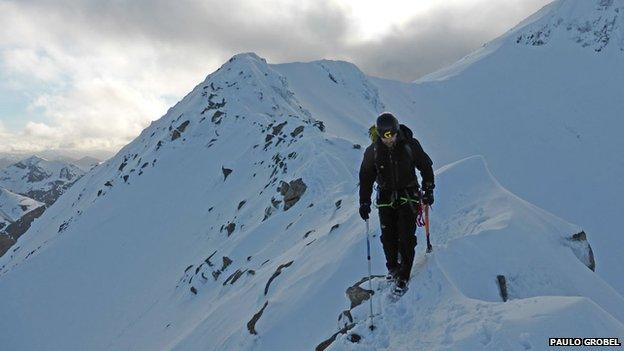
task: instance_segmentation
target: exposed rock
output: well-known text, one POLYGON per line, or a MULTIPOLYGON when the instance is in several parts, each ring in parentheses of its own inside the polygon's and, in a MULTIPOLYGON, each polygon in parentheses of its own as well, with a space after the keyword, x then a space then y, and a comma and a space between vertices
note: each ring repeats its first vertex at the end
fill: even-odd
POLYGON ((226 227, 226 229, 228 233, 227 235, 230 236, 235 229, 236 225, 236 224, 232 222, 233 223, 229 223, 226 227))
POLYGON ((212 275, 215 281, 217 280, 221 273, 221 271, 219 270, 215 271, 214 272, 213 270, 212 275))
POLYGON ((244 200, 240 202, 239 203, 237 209, 238 210, 239 210, 245 205, 246 201, 244 200))
POLYGON ((209 265, 208 266, 212 267, 213 265, 213 263, 209 260, 216 254, 217 250, 215 250, 211 255, 204 260, 205 263, 209 265))
POLYGON ((339 224, 336 224, 332 226, 330 230, 330 233, 339 227, 339 224))
POLYGON ((347 325, 331 336, 331 337, 324 341, 319 344, 315 349, 315 351, 323 351, 333 343, 338 335, 341 334, 345 334, 357 324, 353 323, 350 323, 352 324, 347 325))
POLYGON ((271 277, 268 281, 265 287, 264 294, 266 296, 268 292, 271 282, 278 276, 281 274, 282 270, 283 269, 288 267, 295 261, 290 261, 289 263, 283 264, 279 266, 271 277))
POLYGON ((188 125, 189 125, 190 121, 187 120, 178 126, 172 133, 171 141, 173 141, 180 137, 181 135, 185 130, 188 125))
POLYGON ((343 318, 347 318, 351 324, 352 322, 353 324, 353 317, 351 313, 351 309, 343 311, 339 316, 338 319, 339 323, 343 318))
POLYGON ((506 302, 508 299, 508 293, 507 288, 506 279, 504 275, 497 275, 497 281, 499 288, 500 293, 503 301, 506 302))
MULTIPOLYGON (((7 234, 16 242, 20 236, 24 234, 30 227, 33 221, 44 213, 46 206, 41 206, 23 215, 20 219, 19 219, 6 227, 5 232, 7 234)), ((3 253, 0 243, 0 257, 3 253)), ((6 239, 5 244, 9 242, 6 239)))
POLYGON ((222 271, 223 271, 233 262, 229 257, 225 256, 223 256, 223 264, 221 270, 222 271))
POLYGON ((211 121, 216 124, 220 124, 221 120, 223 115, 224 117, 225 113, 221 111, 215 111, 212 117, 211 116, 211 121))
POLYGON ((351 309, 352 309, 359 305, 363 302, 369 299, 374 293, 374 291, 364 289, 358 286, 352 286, 346 289, 346 294, 349 299, 351 303, 351 309))
POLYGON ((280 193, 284 198, 284 211, 286 211, 299 201, 301 197, 305 192, 308 186, 302 181, 302 177, 287 183, 282 180, 278 189, 280 193))
POLYGON ((255 326, 257 322, 262 315, 264 311, 268 304, 268 302, 265 302, 263 306, 251 319, 247 324, 247 326, 249 333, 253 335, 257 335, 257 333, 255 329, 255 326))
POLYGON ((228 282, 232 285, 242 276, 245 271, 245 270, 242 271, 239 269, 237 270, 229 276, 223 284, 223 286, 227 285, 228 282))
POLYGON ((335 203, 336 209, 340 209, 341 207, 342 200, 339 200, 335 203))
POLYGON ((231 169, 226 168, 222 166, 222 170, 224 177, 224 181, 226 180, 228 176, 232 173, 233 170, 231 169))
POLYGON ((10 247, 14 245, 16 241, 10 236, 8 235, 0 234, 0 257, 4 255, 9 249, 10 247))
POLYGON ((323 132, 325 131, 325 127, 323 122, 321 121, 315 121, 313 124, 313 126, 317 127, 321 132, 323 132))
POLYGON ((47 184, 51 186, 49 190, 33 190, 29 191, 24 195, 40 202, 45 203, 48 207, 54 203, 64 192, 72 186, 76 182, 68 183, 64 183, 58 180, 47 184))
POLYGON ((279 125, 273 127, 272 134, 276 136, 280 133, 283 128, 287 123, 287 121, 283 121, 285 122, 278 124, 279 125))
POLYGON ((361 149, 361 145, 357 144, 354 144, 353 147, 355 149, 359 149, 357 150, 361 149))
POLYGON ((278 200, 273 197, 271 199, 271 203, 274 208, 278 208, 278 207, 281 202, 281 200, 278 200))
POLYGON ((264 217, 262 221, 264 221, 270 217, 273 214, 274 208, 270 206, 266 208, 265 207, 265 212, 264 217))

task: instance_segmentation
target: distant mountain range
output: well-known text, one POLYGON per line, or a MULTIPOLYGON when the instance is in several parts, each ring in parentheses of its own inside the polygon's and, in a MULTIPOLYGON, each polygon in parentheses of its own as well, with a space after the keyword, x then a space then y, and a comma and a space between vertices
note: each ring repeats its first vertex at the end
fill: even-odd
POLYGON ((89 156, 85 156, 78 158, 62 155, 54 153, 50 157, 42 156, 52 152, 43 152, 36 155, 32 154, 16 155, 18 154, 4 154, 0 153, 0 170, 6 167, 25 159, 29 158, 33 156, 44 158, 51 161, 58 161, 67 163, 72 164, 78 167, 85 172, 102 162, 100 159, 93 157, 89 156))
MULTIPOLYGON (((49 161, 37 156, 31 156, 0 169, 0 256, 4 254, 30 226, 33 220, 40 216, 45 210, 46 206, 50 206, 72 185, 85 173, 82 169, 71 163, 59 161, 49 161)), ((97 160, 89 158, 84 158, 81 163, 85 166, 97 160)))

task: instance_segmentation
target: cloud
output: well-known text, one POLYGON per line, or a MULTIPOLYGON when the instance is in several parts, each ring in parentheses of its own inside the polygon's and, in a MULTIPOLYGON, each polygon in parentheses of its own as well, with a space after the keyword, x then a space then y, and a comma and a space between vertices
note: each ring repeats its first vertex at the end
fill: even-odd
POLYGON ((283 0, 254 1, 144 0, 110 2, 90 0, 60 2, 49 0, 22 0, 18 1, 0 1, 0 23, 4 24, 0 36, 0 71, 6 79, 0 86, 5 89, 25 88, 27 94, 35 94, 27 115, 41 115, 38 121, 25 122, 22 131, 12 132, 0 128, 0 148, 73 148, 85 150, 116 150, 128 142, 207 75, 235 53, 253 51, 273 62, 307 61, 324 58, 349 60, 368 74, 395 79, 412 80, 454 61, 514 25, 550 0, 451 0, 433 3, 431 8, 373 40, 360 39, 348 4, 327 0, 294 2, 283 0))

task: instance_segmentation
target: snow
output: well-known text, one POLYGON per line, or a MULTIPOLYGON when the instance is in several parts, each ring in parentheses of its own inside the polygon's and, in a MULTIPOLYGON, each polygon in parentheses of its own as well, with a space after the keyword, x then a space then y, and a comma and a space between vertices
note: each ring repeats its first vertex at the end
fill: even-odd
POLYGON ((408 292, 395 304, 388 299, 389 290, 379 278, 375 282, 382 296, 375 296, 377 309, 382 315, 373 321, 377 328, 372 334, 367 327, 368 305, 360 305, 353 316, 361 322, 349 332, 364 336, 360 344, 352 344, 344 334, 329 350, 411 350, 415 349, 448 350, 505 350, 546 349, 548 338, 557 336, 594 337, 604 335, 620 336, 624 334, 624 299, 607 284, 582 265, 561 242, 566 234, 579 229, 518 198, 504 189, 492 178, 481 157, 472 157, 437 170, 437 177, 443 201, 434 212, 431 220, 435 248, 433 254, 418 253, 408 292), (495 280, 498 274, 506 275, 510 301, 502 303, 495 280), (484 195, 476 202, 474 191, 484 195))
MULTIPOLYGON (((444 79, 410 84, 368 77, 350 63, 334 61, 272 65, 251 52, 234 56, 113 157, 85 174, 18 239, 19 248, 0 258, 0 343, 9 350, 246 350, 313 349, 337 333, 329 348, 336 350, 509 350, 546 349, 548 337, 624 337, 624 307, 617 227, 622 170, 619 111, 623 110, 621 52, 609 49, 598 52, 555 36, 548 44, 536 47, 502 40, 499 47, 444 79), (436 202, 431 213, 433 252, 425 255, 421 228, 410 288, 397 303, 388 301, 389 286, 375 278, 374 308, 377 331, 367 331, 368 301, 352 308, 344 291, 367 276, 365 225, 357 213, 357 175, 364 147, 368 144, 367 130, 379 111, 393 111, 411 128, 436 163, 436 202), (284 182, 296 185, 299 178, 307 187, 297 202, 285 211, 284 182), (504 303, 496 280, 500 274, 506 278, 508 300, 504 303), (591 272, 590 241, 598 272, 591 272), (348 340, 355 333, 363 337, 357 345, 348 340), (350 310, 353 324, 344 316, 350 310)), ((377 216, 371 216, 373 274, 385 274, 377 216)), ((533 27, 550 18, 556 3, 525 23, 533 27)))
POLYGON ((1 187, 0 188, 0 234, 2 228, 5 228, 12 223, 20 219, 25 214, 43 205, 42 203, 9 191, 1 187))

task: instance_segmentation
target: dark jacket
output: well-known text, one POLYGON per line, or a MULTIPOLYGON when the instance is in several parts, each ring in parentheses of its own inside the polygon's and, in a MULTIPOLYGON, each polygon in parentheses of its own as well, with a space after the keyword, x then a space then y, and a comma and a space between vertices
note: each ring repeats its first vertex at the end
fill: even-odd
POLYGON ((419 188, 415 168, 419 170, 423 184, 427 183, 434 184, 434 176, 431 159, 424 151, 422 147, 409 128, 401 124, 394 147, 390 149, 379 139, 366 148, 359 172, 360 187, 359 196, 360 203, 371 203, 371 196, 375 180, 379 186, 378 197, 378 203, 390 203, 394 195, 399 197, 408 195, 410 197, 414 196, 419 188), (410 152, 406 149, 405 144, 411 146, 411 160, 410 152))

